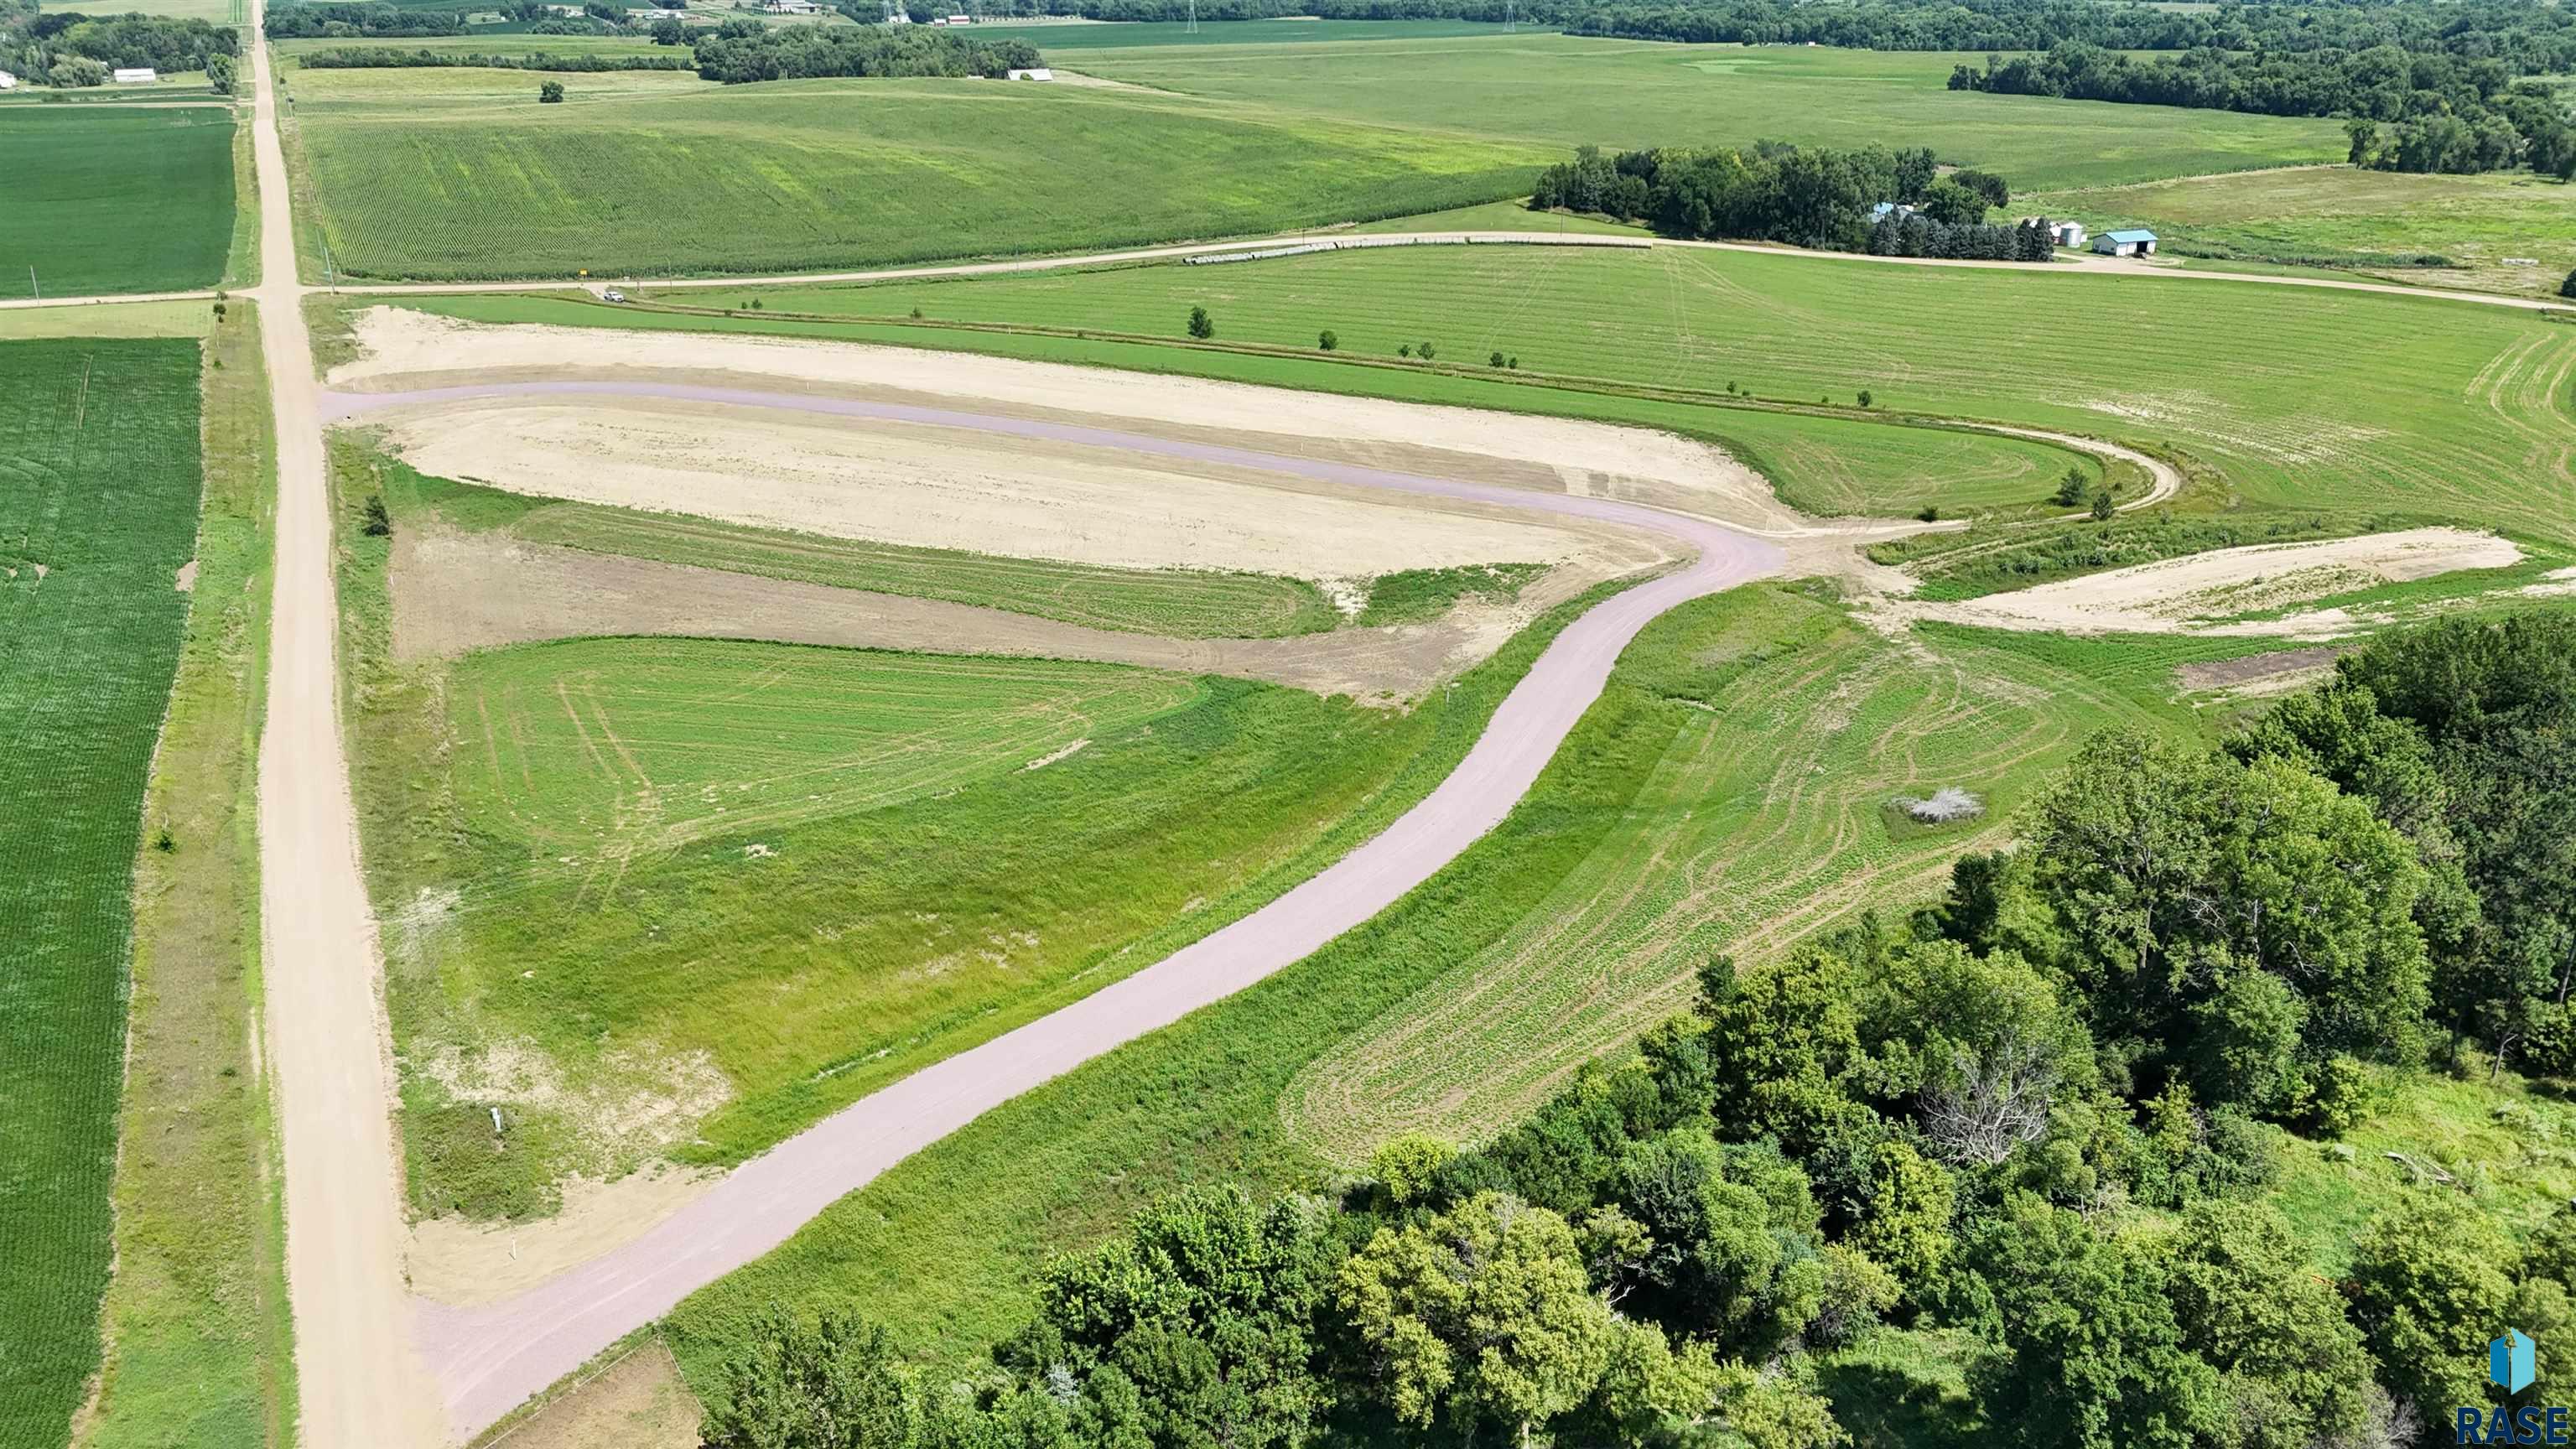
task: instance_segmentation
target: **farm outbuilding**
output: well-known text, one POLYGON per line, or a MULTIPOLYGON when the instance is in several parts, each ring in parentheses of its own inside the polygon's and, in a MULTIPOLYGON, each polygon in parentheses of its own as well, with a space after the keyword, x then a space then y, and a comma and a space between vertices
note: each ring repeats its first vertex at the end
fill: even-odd
POLYGON ((2051 228, 2052 238, 2056 245, 2067 247, 2081 247, 2086 245, 2088 234, 2086 228, 2079 222, 2056 222, 2051 228))
POLYGON ((2140 229, 2122 229, 2105 233, 2094 241, 2093 250, 2098 253, 2121 257, 2154 255, 2158 238, 2152 231, 2140 229))
POLYGON ((19 84, 16 76, 4 70, 0 70, 0 92, 13 89, 19 84))
POLYGON ((115 69, 112 73, 112 80, 118 84, 155 84, 158 78, 156 70, 151 67, 127 67, 115 69))

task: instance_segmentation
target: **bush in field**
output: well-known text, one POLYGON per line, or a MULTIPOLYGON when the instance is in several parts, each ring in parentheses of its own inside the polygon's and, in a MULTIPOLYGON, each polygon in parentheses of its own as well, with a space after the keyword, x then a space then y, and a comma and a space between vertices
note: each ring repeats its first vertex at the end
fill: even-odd
POLYGON ((2075 507, 2084 503, 2090 484, 2086 474, 2081 467, 2069 467, 2051 498, 2052 503, 2061 507, 2075 507))
POLYGON ((392 522, 387 508, 381 495, 370 495, 365 502, 362 513, 361 529, 364 534, 371 537, 388 537, 392 532, 392 522))
POLYGON ((1338 346, 1337 334, 1332 330, 1326 329, 1319 333, 1318 344, 1319 350, 1330 351, 1336 350, 1338 346))
POLYGON ((560 81, 548 80, 541 83, 539 99, 542 104, 556 104, 564 101, 565 89, 560 81))
POLYGON ((2576 298, 2576 270, 2572 270, 2562 283, 2558 293, 2563 297, 2576 298))
POLYGON ((1189 337, 1202 340, 1211 339, 1216 334, 1211 314, 1202 306, 1193 306, 1188 317, 1187 328, 1189 337))

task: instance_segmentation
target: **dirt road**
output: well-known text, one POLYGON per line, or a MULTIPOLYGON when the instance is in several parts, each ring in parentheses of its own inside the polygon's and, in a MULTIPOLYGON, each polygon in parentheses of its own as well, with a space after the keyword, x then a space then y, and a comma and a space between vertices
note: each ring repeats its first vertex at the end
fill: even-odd
POLYGON ((266 47, 254 45, 255 159, 262 206, 262 284, 255 292, 270 383, 278 470, 274 595, 266 716, 258 773, 266 1023, 286 1163, 287 1273, 295 1329, 301 1438, 312 1449, 394 1449, 439 1443, 446 1437, 411 1343, 400 1266, 405 1234, 390 1108, 394 1099, 381 1011, 374 924, 359 872, 354 818, 336 713, 336 610, 315 368, 297 283, 293 225, 266 47))
MULTIPOLYGON (((1348 485, 1491 504, 1654 531, 1697 553, 1691 565, 1614 597, 1581 616, 1543 653, 1454 772, 1381 835, 1248 917, 1094 995, 874 1093, 741 1167, 645 1235, 516 1297, 470 1308, 417 1301, 418 1342, 436 1373, 452 1429, 469 1436, 696 1289, 768 1251, 837 1199, 994 1106, 1292 964, 1382 910, 1501 822, 1602 688, 1621 649, 1653 618, 1682 603, 1779 570, 1784 559, 1778 547, 1715 523, 1617 501, 1387 472, 1341 462, 1272 455, 1146 435, 944 411, 942 426, 1058 436, 1165 455, 1180 451, 1348 485)), ((575 382, 547 390, 702 398, 799 410, 883 407, 828 398, 646 383, 575 382)))

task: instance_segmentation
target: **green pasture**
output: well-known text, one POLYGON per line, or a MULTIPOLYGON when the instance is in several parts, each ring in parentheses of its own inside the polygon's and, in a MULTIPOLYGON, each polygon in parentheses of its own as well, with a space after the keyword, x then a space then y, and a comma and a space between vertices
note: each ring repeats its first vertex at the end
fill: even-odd
MULTIPOLYGON (((667 639, 597 639, 519 646, 415 666, 387 658, 386 543, 350 530, 344 579, 356 783, 372 885, 386 927, 389 1007, 405 1069, 405 1131, 416 1204, 489 1216, 545 1211, 566 1172, 610 1170, 670 1149, 692 1160, 734 1161, 884 1083, 1080 996, 1245 912, 1350 847, 1430 787, 1471 740, 1490 699, 1464 684, 1403 713, 1273 687, 1110 666, 667 639), (658 1091, 709 1114, 680 1145, 619 1131, 626 1105, 658 1091), (507 1153, 492 1150, 490 1107, 511 1122, 507 1153)), ((340 484, 350 513, 374 480, 345 446, 340 484)), ((411 493, 390 488, 397 534, 429 522, 411 493)))
POLYGON ((233 112, 226 107, 35 106, 0 108, 0 178, 6 178, 6 204, 0 204, 0 298, 183 290, 213 286, 222 278, 234 224, 233 112))
POLYGON ((914 1350, 962 1366, 1019 1323, 1027 1279, 1051 1253, 1093 1241, 1154 1196, 1186 1184, 1237 1180, 1256 1190, 1324 1183, 1366 1136, 1412 1121, 1475 1131, 1587 1055, 1617 1047, 1646 999, 1669 1001, 1683 946, 1761 953, 1864 905, 1927 888, 1949 856, 1991 837, 1994 823, 1937 833, 1895 823, 1879 805, 1896 790, 1974 778, 2004 810, 2087 731, 2116 720, 2195 729, 2170 696, 2179 647, 2138 650, 1954 630, 1920 636, 1929 657, 1867 631, 1811 586, 1760 585, 1688 605, 1655 622, 1625 654, 1608 688, 1506 823, 1386 913, 1263 983, 996 1109, 836 1204, 775 1253, 685 1301, 665 1325, 690 1374, 710 1372, 765 1303, 858 1306, 914 1350), (1473 1075, 1492 1082, 1449 1103, 1442 1094, 1473 1075), (1548 949, 1536 941, 1567 906, 1575 911, 1548 949), (1505 960, 1526 974, 1506 993, 1493 988, 1505 960), (1659 840, 1674 853, 1618 859, 1626 850, 1659 840), (1980 731, 2006 747, 1987 759, 1972 747, 1980 731), (1583 883, 1616 891, 1612 898, 1574 902, 1583 883), (1392 1065, 1401 1058, 1428 1074, 1409 1082, 1392 1065), (1718 923, 1699 932, 1689 902, 1718 923), (1757 901, 1791 914, 1764 922, 1757 901))
MULTIPOLYGON (((847 310, 851 321, 763 312, 672 312, 525 295, 406 298, 403 305, 467 320, 663 330, 724 330, 952 349, 1059 362, 1206 376, 1257 384, 1567 417, 1664 429, 1714 443, 1763 474, 1783 497, 1812 512, 1910 514, 1929 504, 1950 514, 2039 512, 2069 467, 2098 482, 2105 472, 2093 455, 2034 440, 1902 422, 1884 411, 1864 412, 1851 392, 1802 399, 1799 411, 1773 406, 1727 406, 1724 394, 1693 401, 1618 386, 1553 386, 1524 358, 1522 370, 1493 369, 1479 353, 1449 345, 1435 367, 1396 363, 1390 329, 1376 336, 1377 356, 1365 355, 1350 341, 1332 355, 1316 352, 1311 341, 1234 348, 1222 323, 1218 347, 1193 347, 1141 337, 1120 339, 862 320, 862 316, 902 317, 913 297, 935 305, 946 294, 891 283, 882 291, 804 289, 760 292, 784 309, 847 310)), ((2124 489, 2137 486, 2123 468, 2110 481, 2124 489)))
POLYGON ((1984 54, 1861 51, 1830 48, 1707 46, 1593 39, 1543 33, 1503 34, 1489 27, 1476 35, 1348 43, 1086 49, 1066 63, 1089 74, 1212 100, 1257 104, 1357 122, 1459 133, 1548 147, 1560 155, 1583 143, 1618 149, 1747 145, 1763 138, 1828 146, 1930 145, 1944 161, 1999 171, 2019 189, 2092 185, 2340 159, 2348 148, 2338 121, 1948 91, 1945 82, 1956 63, 1983 64, 1984 54))
POLYGON ((1509 197, 1548 156, 1538 147, 1130 90, 958 80, 830 80, 718 88, 682 73, 630 72, 566 77, 567 103, 541 107, 536 77, 521 71, 297 71, 298 150, 334 260, 344 275, 449 279, 534 275, 794 272, 980 254, 1081 250, 1387 216, 1509 197))
MULTIPOLYGON (((2576 542, 2575 329, 2535 312, 2446 300, 2178 278, 1897 265, 1863 259, 1659 246, 1648 252, 1528 247, 1427 247, 1309 255, 1263 262, 790 290, 771 300, 780 309, 898 318, 915 305, 934 321, 997 322, 1182 338, 1191 306, 1209 309, 1220 341, 1309 349, 1318 328, 1336 328, 1343 358, 1391 361, 1399 345, 1428 338, 1469 368, 1497 348, 1519 358, 1522 372, 1719 393, 1728 387, 1784 403, 1847 402, 1869 388, 1878 408, 2050 428, 2168 449, 2211 471, 2221 501, 2302 509, 2402 511, 2576 542)), ((1740 412, 1720 414, 1758 458, 1768 456, 1740 412)), ((1176 351, 1157 351, 1153 367, 1178 367, 1176 351)))
POLYGON ((245 0, 48 0, 44 7, 48 11, 68 11, 96 15, 121 15, 133 13, 176 19, 200 19, 215 24, 242 24, 246 19, 245 0))
POLYGON ((1332 20, 1286 17, 1268 20, 1203 22, 1194 33, 1184 22, 1124 22, 1017 24, 1007 21, 978 23, 969 33, 978 40, 1025 39, 1053 59, 1061 52, 1071 68, 1082 69, 1089 52, 1104 49, 1312 44, 1342 42, 1380 42, 1399 39, 1438 39, 1501 34, 1499 25, 1465 20, 1332 20))
POLYGON ((946 600, 1095 627, 1183 638, 1265 637, 1327 630, 1343 620, 1319 589, 1301 579, 1241 572, 1131 569, 999 556, 774 530, 708 519, 533 498, 422 476, 397 461, 379 460, 386 484, 434 509, 447 526, 502 529, 521 540, 788 580, 946 600))
POLYGON ((2576 264, 2576 187, 2520 171, 2461 176, 2399 174, 2336 166, 2246 173, 2035 195, 2015 205, 2083 220, 2093 228, 2143 224, 2158 230, 2169 251, 2180 246, 2223 260, 2336 264, 2379 273, 2393 281, 2552 296, 2576 264), (2397 255, 2447 256, 2453 265, 2441 267, 2389 266, 2397 255))
POLYGON ((198 344, 180 339, 62 340, 1 343, 0 347, 0 560, 0 717, 8 721, 8 766, 0 771, 0 827, 9 841, 10 868, 0 872, 0 926, 10 961, 0 991, 0 1235, 10 1266, 0 1278, 0 1447, 32 1449, 64 1443, 99 1357, 99 1305, 111 1265, 111 1209, 133 922, 130 895, 154 750, 189 610, 178 572, 193 554, 201 479, 198 344))

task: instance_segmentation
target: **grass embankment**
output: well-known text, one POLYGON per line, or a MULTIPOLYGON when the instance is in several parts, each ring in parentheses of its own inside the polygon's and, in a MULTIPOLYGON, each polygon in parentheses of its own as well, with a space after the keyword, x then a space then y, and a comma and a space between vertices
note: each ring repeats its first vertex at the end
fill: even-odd
MULTIPOLYGON (((1256 906, 1370 833, 1437 780, 1481 724, 1497 662, 1405 714, 1284 689, 1105 666, 673 640, 591 640, 486 651, 456 663, 397 666, 387 657, 386 541, 350 531, 343 559, 356 781, 375 899, 386 925, 390 1012, 405 1068, 406 1130, 417 1204, 485 1215, 543 1211, 561 1174, 620 1167, 673 1144, 622 1124, 635 1101, 658 1094, 705 1118, 678 1153, 693 1160, 735 1160, 890 1080, 1087 993, 1256 906), (487 1110, 509 1114, 509 1151, 494 1152, 487 1110)), ((374 485, 361 448, 340 450, 343 510, 374 485)), ((423 522, 416 501, 393 489, 397 534, 423 522)))
MULTIPOLYGON (((2185 279, 2089 276, 2067 271, 1899 266, 1865 260, 1659 247, 1649 252, 1493 247, 1424 248, 1311 255, 1256 263, 790 290, 767 300, 779 309, 902 318, 915 305, 935 321, 1027 323, 1178 338, 1193 304, 1212 312, 1220 340, 1306 348, 1329 326, 1348 355, 1389 359, 1399 345, 1432 338, 1443 357, 1480 360, 1499 348, 1531 372, 1718 392, 1731 384, 1769 400, 1850 402, 1866 387, 1878 408, 2037 426, 2152 446, 2208 466, 2241 503, 2316 511, 2407 511, 2576 542, 2576 416, 2567 400, 2576 329, 2537 313, 2446 300, 2185 279)), ((1747 435, 1757 461, 1779 451, 1747 435)), ((1162 352, 1152 366, 1194 367, 1162 352)))
POLYGON ((341 275, 454 279, 537 276, 805 271, 981 254, 1074 251, 1388 216, 1510 197, 1549 158, 1538 149, 1464 134, 1386 128, 1260 106, 1220 105, 1150 91, 956 80, 820 80, 722 88, 673 71, 567 77, 567 103, 539 107, 536 78, 523 72, 440 69, 295 71, 300 162, 341 275))
MULTIPOLYGON (((1711 442, 1755 468, 1792 504, 1820 513, 1910 514, 1928 504, 1951 516, 1983 510, 2020 516, 2049 510, 2046 500, 2068 468, 2082 469, 2091 482, 2108 478, 2125 496, 2143 484, 2125 464, 2106 470, 2094 455, 2028 439, 1951 428, 1861 410, 1854 395, 1837 403, 1795 399, 1762 404, 1725 395, 1722 385, 1693 391, 1490 367, 1481 352, 1463 364, 1398 363, 1391 340, 1373 357, 1353 348, 1327 355, 1301 344, 1220 342, 1198 347, 1146 333, 1131 337, 1073 335, 1075 329, 1032 331, 860 319, 903 318, 911 292, 801 289, 767 293, 781 308, 813 306, 817 315, 783 316, 764 311, 663 311, 541 296, 467 296, 406 299, 403 305, 467 320, 660 330, 734 331, 936 348, 1075 364, 1209 377, 1270 386, 1581 419, 1662 429, 1711 442)), ((703 300, 716 305, 748 299, 728 293, 703 300)), ((349 297, 341 308, 383 303, 349 297)))
POLYGON ((0 205, 0 297, 69 296, 210 288, 224 276, 235 217, 234 118, 230 107, 142 108, 40 106, 0 108, 0 176, 8 179, 6 205, 0 205))
MULTIPOLYGON (((1503 825, 1389 911, 1271 979, 997 1109, 836 1204, 782 1249, 682 1304, 666 1327, 691 1374, 709 1372, 765 1302, 860 1305, 916 1350, 961 1365, 1018 1324, 1029 1274, 1053 1252, 1094 1241, 1151 1197, 1185 1184, 1225 1181, 1280 1188, 1329 1174, 1314 1125, 1290 1122, 1292 1104, 1328 1073, 1370 1111, 1417 1120, 1442 1117, 1405 1082, 1332 1068, 1349 1043, 1397 1041, 1424 1004, 1457 997, 1508 957, 1527 973, 1513 984, 1529 1005, 1451 1022, 1462 1035, 1424 1060, 1488 1070, 1508 1088, 1468 1103, 1453 1125, 1465 1127, 1540 1087, 1545 1072, 1621 1040, 1610 1021, 1650 976, 1618 967, 1656 917, 1743 878, 1824 891, 1801 918, 1809 926, 1925 876, 1977 834, 1903 838, 1877 808, 1889 780, 1935 784, 1976 775, 2006 803, 2090 726, 2116 719, 2184 723, 2159 676, 2167 656, 2094 649, 2025 649, 2030 640, 1957 631, 1931 637, 1937 670, 1846 620, 1835 606, 1797 588, 1762 585, 1689 605, 1649 626, 1536 786, 1503 825), (1545 949, 1518 952, 1577 882, 1604 879, 1633 845, 1652 837, 1698 848, 1695 858, 1637 858, 1583 927, 1545 949), (1806 825, 1801 802, 1823 792, 1835 801, 1821 828, 1806 825), (1920 751, 1904 766, 1869 762, 1878 744, 1920 751), (1979 761, 1977 739, 2012 740, 2011 757, 1979 761), (1746 835, 1681 817, 1715 810, 1746 835), (1625 905, 1641 928, 1605 921, 1625 905)), ((1746 916, 1693 942, 1717 950, 1757 924, 1746 916)), ((1669 955, 1655 969, 1688 969, 1669 955)))
POLYGON ((273 452, 255 309, 239 303, 206 342, 205 487, 187 632, 144 808, 148 832, 169 831, 170 851, 147 844, 138 861, 128 1072, 116 1197, 116 1272, 105 1301, 106 1356, 99 1400, 82 1443, 94 1449, 182 1444, 281 1445, 291 1442, 294 1398, 278 1192, 266 1082, 260 1066, 256 750, 263 714, 268 616, 273 452))
POLYGON ((0 872, 0 930, 11 943, 0 1008, 0 1232, 10 1266, 0 1277, 0 1446, 59 1445, 99 1361, 99 1306, 112 1259, 110 1197, 115 1169, 134 879, 146 785, 189 610, 178 573, 191 557, 202 477, 198 345, 181 339, 67 340, 0 343, 0 473, 13 481, 0 491, 0 713, 10 720, 8 769, 0 770, 0 830, 10 842, 11 868, 0 872))
POLYGON ((2576 188, 2524 171, 2461 176, 2408 174, 2335 166, 2232 174, 2017 197, 2014 207, 2082 218, 2096 230, 2142 224, 2158 230, 2165 254, 2204 253, 2217 265, 2242 262, 2323 265, 2383 274, 2392 281, 2552 296, 2576 262, 2576 228, 2568 224, 2576 188), (2449 259, 2446 266, 2400 265, 2428 255, 2449 259))
POLYGON ((1268 637, 1324 631, 1338 626, 1343 618, 1321 591, 1305 580, 1245 572, 1128 569, 982 554, 775 530, 708 519, 538 498, 423 476, 396 459, 377 461, 385 488, 434 512, 449 527, 503 531, 515 539, 759 576, 951 601, 1096 627, 1182 638, 1268 637))
POLYGON ((1947 77, 1958 62, 1982 65, 1985 55, 1675 44, 1490 32, 1482 36, 1353 43, 1087 49, 1068 64, 1103 77, 1212 99, 1276 107, 1389 126, 1431 128, 1543 145, 1562 155, 1587 142, 1610 148, 1749 145, 1762 138, 1829 146, 1930 145, 1943 161, 1998 171, 2018 189, 2095 185, 2339 159, 2348 148, 2338 121, 1948 91, 1947 77))

